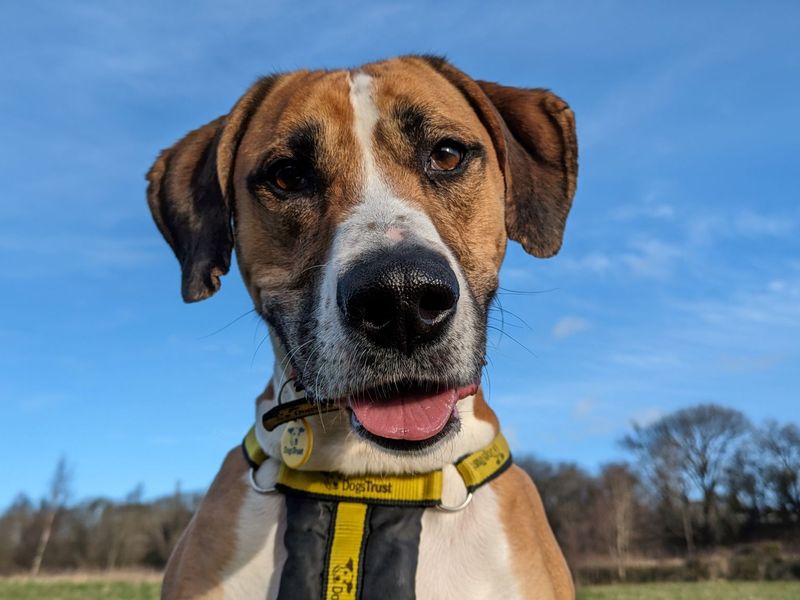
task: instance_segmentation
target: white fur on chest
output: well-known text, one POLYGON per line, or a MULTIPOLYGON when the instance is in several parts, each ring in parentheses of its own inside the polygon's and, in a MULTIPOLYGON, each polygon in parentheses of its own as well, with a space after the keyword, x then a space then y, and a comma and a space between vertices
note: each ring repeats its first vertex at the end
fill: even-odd
MULTIPOLYGON (((280 577, 287 554, 284 547, 283 539, 286 522, 285 500, 282 494, 262 495, 248 489, 248 493, 240 510, 237 532, 237 548, 233 560, 226 567, 224 576, 223 597, 227 600, 262 598, 272 599, 277 597, 280 583, 280 577)), ((264 487, 269 487, 276 480, 278 461, 267 461, 258 471, 257 482, 264 487)))
MULTIPOLYGON (((423 516, 416 581, 416 596, 418 600, 488 600, 492 599, 515 600, 521 597, 516 579, 512 572, 510 551, 501 519, 496 495, 490 486, 483 486, 477 490, 471 503, 466 510, 456 513, 446 513, 433 509, 426 510, 423 516)), ((454 477, 458 477, 455 468, 445 469, 445 484, 454 477)))

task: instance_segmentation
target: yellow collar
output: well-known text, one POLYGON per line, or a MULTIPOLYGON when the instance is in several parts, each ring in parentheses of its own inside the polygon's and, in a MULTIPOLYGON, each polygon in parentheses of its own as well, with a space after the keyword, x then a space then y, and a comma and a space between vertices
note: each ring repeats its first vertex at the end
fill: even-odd
MULTIPOLYGON (((280 468, 275 487, 284 493, 299 494, 324 499, 340 500, 347 499, 372 504, 439 506, 441 501, 443 475, 441 470, 415 475, 380 476, 376 475, 348 476, 332 472, 306 471, 291 469, 282 463, 280 468)), ((489 445, 458 460, 454 465, 461 476, 469 494, 502 473, 512 463, 510 449, 502 433, 498 433, 489 445)), ((253 468, 260 466, 268 457, 259 444, 253 427, 245 437, 242 445, 245 457, 253 468)))

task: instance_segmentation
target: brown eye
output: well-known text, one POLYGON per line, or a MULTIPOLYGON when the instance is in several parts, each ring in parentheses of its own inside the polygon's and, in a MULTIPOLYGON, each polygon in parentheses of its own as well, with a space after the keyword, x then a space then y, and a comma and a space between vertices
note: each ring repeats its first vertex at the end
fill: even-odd
POLYGON ((290 193, 295 193, 302 192, 310 188, 310 179, 307 169, 297 161, 293 159, 283 159, 275 162, 268 170, 267 177, 270 184, 279 191, 290 193))
POLYGON ((465 153, 464 149, 461 145, 454 142, 445 141, 438 144, 431 153, 429 161, 431 169, 435 171, 453 171, 462 163, 465 153))

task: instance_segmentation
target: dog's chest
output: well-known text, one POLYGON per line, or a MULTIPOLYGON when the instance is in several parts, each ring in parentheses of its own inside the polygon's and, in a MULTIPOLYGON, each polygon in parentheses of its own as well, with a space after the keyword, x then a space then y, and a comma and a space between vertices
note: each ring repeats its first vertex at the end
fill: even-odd
MULTIPOLYGON (((488 485, 477 491, 469 509, 456 513, 444 513, 434 509, 376 507, 369 520, 373 531, 367 531, 360 559, 359 585, 349 593, 335 596, 341 598, 442 600, 472 598, 519 598, 517 584, 511 572, 511 559, 494 492, 488 485)), ((325 598, 325 580, 336 581, 346 593, 352 574, 348 572, 325 572, 325 521, 332 511, 330 506, 296 503, 281 496, 259 496, 254 493, 247 498, 240 512, 239 538, 236 556, 226 569, 224 598, 325 598), (309 518, 314 511, 320 511, 320 520, 309 518)))

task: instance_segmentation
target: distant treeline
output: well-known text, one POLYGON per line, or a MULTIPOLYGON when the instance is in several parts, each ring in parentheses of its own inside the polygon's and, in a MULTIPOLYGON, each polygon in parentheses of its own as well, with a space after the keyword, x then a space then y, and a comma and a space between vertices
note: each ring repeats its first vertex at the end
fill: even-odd
MULTIPOLYGON (((516 457, 516 462, 532 476, 540 491, 551 525, 577 577, 584 581, 695 579, 726 577, 752 579, 800 578, 800 429, 797 425, 769 422, 756 428, 740 412, 715 405, 701 405, 671 413, 648 425, 636 426, 620 442, 630 453, 632 461, 605 465, 594 475, 574 463, 553 463, 530 457, 516 457)), ((55 470, 48 496, 35 502, 22 494, 0 516, 0 574, 73 569, 162 568, 201 499, 201 494, 176 493, 153 501, 143 501, 141 486, 121 501, 98 499, 69 503, 71 471, 63 459, 55 470)))

